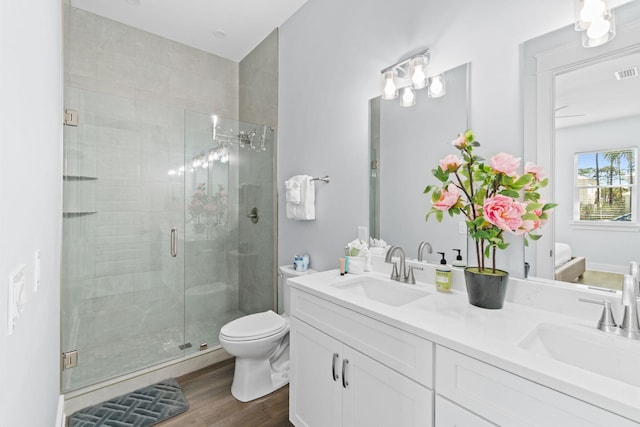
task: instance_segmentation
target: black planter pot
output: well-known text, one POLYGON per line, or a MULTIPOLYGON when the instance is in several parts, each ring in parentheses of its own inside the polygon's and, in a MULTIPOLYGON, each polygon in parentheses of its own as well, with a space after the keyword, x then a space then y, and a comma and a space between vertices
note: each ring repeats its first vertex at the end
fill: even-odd
POLYGON ((489 269, 489 275, 485 272, 481 273, 477 272, 477 267, 467 267, 464 271, 466 286, 468 295, 469 303, 475 306, 488 309, 501 309, 504 303, 509 276, 508 272, 496 269, 494 275, 489 269))

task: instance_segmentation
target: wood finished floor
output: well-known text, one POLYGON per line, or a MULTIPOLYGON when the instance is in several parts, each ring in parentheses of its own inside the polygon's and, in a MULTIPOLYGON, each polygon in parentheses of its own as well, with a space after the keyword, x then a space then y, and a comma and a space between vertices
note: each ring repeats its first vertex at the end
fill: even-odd
POLYGON ((231 395, 230 390, 235 365, 231 359, 178 378, 184 394, 190 406, 188 411, 157 425, 161 427, 286 427, 294 426, 288 420, 289 386, 284 387, 262 398, 246 403, 239 402, 231 395))

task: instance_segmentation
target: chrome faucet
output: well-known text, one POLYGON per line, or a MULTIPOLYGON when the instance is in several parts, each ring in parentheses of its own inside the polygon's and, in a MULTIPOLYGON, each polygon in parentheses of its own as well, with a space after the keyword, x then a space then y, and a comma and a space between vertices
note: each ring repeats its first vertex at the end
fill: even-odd
POLYGON ((620 325, 621 334, 630 338, 640 339, 640 325, 638 315, 636 285, 634 276, 625 274, 622 289, 622 304, 624 307, 623 319, 620 325))
POLYGON ((413 271, 415 269, 423 270, 421 269, 423 268, 410 266, 408 274, 406 271, 405 254, 403 249, 399 246, 395 245, 388 250, 385 258, 385 262, 393 264, 392 272, 390 278, 397 281, 410 284, 414 284, 416 283, 413 271), (400 272, 398 271, 398 267, 396 262, 392 261, 393 256, 396 251, 400 251, 400 272))
POLYGON ((427 253, 430 254, 433 252, 431 244, 425 241, 423 241, 419 244, 417 257, 418 261, 423 261, 423 252, 426 246, 427 250, 427 253))
MULTIPOLYGON (((638 311, 637 300, 638 296, 637 291, 637 279, 635 275, 625 275, 623 281, 621 302, 624 308, 624 312, 622 321, 620 325, 616 324, 611 308, 610 302, 606 300, 600 300, 588 298, 579 298, 579 301, 603 305, 604 307, 601 317, 598 323, 597 328, 603 331, 636 340, 640 340, 640 323, 638 315, 638 311)), ((632 262, 631 272, 634 273, 634 266, 632 262)))
POLYGON ((406 278, 405 258, 405 251, 399 246, 395 245, 388 249, 385 259, 385 263, 392 263, 393 265, 391 276, 390 279, 402 282, 406 278), (397 263, 392 260, 393 255, 396 251, 400 251, 400 270, 402 277, 399 273, 397 263))

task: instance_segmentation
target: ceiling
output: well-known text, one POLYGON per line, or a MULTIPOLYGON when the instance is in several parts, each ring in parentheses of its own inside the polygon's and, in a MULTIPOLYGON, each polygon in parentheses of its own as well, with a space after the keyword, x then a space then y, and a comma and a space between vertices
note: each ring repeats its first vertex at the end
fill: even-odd
POLYGON ((556 77, 555 120, 557 128, 574 126, 632 116, 640 116, 640 60, 640 52, 604 61, 574 70, 556 77), (638 67, 639 76, 620 80, 616 79, 614 72, 628 69, 634 67, 638 67))
POLYGON ((71 5, 93 13, 196 48, 237 62, 241 60, 276 28, 280 26, 308 0, 67 0, 71 5))

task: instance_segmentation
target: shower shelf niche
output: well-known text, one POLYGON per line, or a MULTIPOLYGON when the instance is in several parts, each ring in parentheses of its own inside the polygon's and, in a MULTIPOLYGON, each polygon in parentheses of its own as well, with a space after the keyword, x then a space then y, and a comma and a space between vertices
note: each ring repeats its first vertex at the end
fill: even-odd
POLYGON ((98 213, 95 206, 95 200, 96 182, 98 178, 94 176, 78 175, 63 175, 63 217, 67 218, 98 213))

